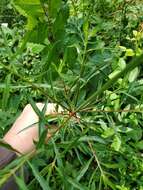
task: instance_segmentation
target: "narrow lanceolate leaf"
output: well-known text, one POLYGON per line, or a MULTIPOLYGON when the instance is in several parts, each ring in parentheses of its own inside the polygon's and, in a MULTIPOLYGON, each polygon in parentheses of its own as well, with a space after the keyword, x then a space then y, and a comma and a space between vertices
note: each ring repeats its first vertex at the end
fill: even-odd
POLYGON ((98 90, 94 93, 82 104, 77 108, 77 111, 81 111, 79 110, 86 108, 90 105, 90 106, 94 104, 96 100, 96 98, 100 96, 104 91, 108 89, 121 77, 127 73, 131 71, 138 66, 142 64, 143 64, 143 53, 142 55, 133 59, 125 68, 126 69, 124 69, 113 77, 113 78, 109 80, 98 90))
POLYGON ((69 177, 68 176, 67 180, 72 186, 79 190, 88 190, 87 187, 85 187, 78 182, 76 180, 69 177))
POLYGON ((30 96, 29 98, 29 102, 31 105, 33 109, 37 115, 40 119, 43 119, 44 117, 42 113, 38 108, 36 104, 30 96))
POLYGON ((44 144, 47 136, 48 130, 49 129, 44 129, 42 133, 41 134, 39 141, 36 146, 37 149, 41 148, 44 144))
POLYGON ((52 139, 53 146, 54 144, 54 149, 56 156, 58 167, 63 168, 64 168, 62 160, 60 154, 56 145, 54 141, 52 139))
POLYGON ((31 168, 34 175, 36 179, 39 183, 43 190, 51 190, 44 178, 43 178, 37 169, 38 168, 35 168, 33 164, 31 164, 28 160, 28 163, 31 168))
POLYGON ((40 137, 45 128, 43 127, 45 127, 45 123, 46 123, 44 115, 46 115, 44 113, 46 110, 47 105, 46 103, 42 111, 39 110, 36 104, 30 96, 29 98, 29 102, 31 105, 33 109, 39 118, 40 120, 39 121, 39 125, 38 132, 39 130, 39 135, 40 137))
POLYGON ((2 108, 4 111, 7 107, 8 100, 10 95, 10 87, 11 75, 10 74, 6 76, 5 83, 5 88, 3 92, 2 104, 2 108))
POLYGON ((88 169, 93 159, 93 156, 85 165, 79 173, 76 179, 78 180, 76 181, 80 181, 80 179, 84 176, 88 169))
POLYGON ((111 180, 105 175, 103 175, 102 178, 105 186, 107 187, 107 186, 114 190, 115 190, 115 185, 111 182, 113 181, 109 181, 111 180))
POLYGON ((26 185, 23 180, 15 175, 15 179, 17 184, 18 184, 20 190, 28 190, 27 186, 26 185))

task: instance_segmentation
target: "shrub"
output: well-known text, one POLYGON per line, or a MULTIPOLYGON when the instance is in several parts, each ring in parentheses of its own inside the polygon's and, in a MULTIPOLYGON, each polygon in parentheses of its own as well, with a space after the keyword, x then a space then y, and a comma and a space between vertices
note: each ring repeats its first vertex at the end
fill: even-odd
MULTIPOLYGON (((63 114, 54 118, 54 123, 60 128, 45 145, 43 135, 40 136, 40 142, 35 157, 31 160, 31 153, 16 160, 8 167, 0 172, 0 184, 4 183, 10 175, 26 163, 32 171, 31 180, 27 186, 17 177, 17 181, 21 189, 60 189, 71 190, 78 189, 82 190, 87 189, 93 190, 98 189, 116 189, 125 190, 136 189, 143 190, 143 181, 142 174, 143 170, 142 151, 143 147, 142 134, 142 64, 143 60, 142 49, 142 19, 141 15, 143 7, 141 1, 122 1, 76 0, 63 1, 61 0, 54 1, 46 0, 13 0, 12 5, 19 13, 27 19, 25 27, 20 24, 10 28, 1 27, 1 50, 0 77, 1 75, 0 92, 1 99, 0 102, 1 108, 0 115, 1 121, 0 135, 3 136, 15 119, 16 113, 20 111, 26 103, 30 102, 33 107, 36 107, 34 101, 47 101, 56 103, 62 106, 65 111, 65 115, 63 114)), ((47 118, 47 125, 51 127, 51 118, 47 118)))

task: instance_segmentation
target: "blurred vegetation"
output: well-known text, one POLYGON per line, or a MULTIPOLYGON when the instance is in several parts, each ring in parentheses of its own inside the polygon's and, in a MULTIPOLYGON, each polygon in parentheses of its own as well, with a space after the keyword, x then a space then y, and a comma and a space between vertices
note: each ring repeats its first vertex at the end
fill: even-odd
POLYGON ((22 190, 28 189, 33 190, 37 189, 50 190, 58 189, 67 190, 108 190, 112 189, 119 190, 143 190, 143 178, 142 174, 143 170, 143 142, 142 138, 143 128, 142 119, 143 113, 143 81, 142 77, 143 61, 143 5, 141 0, 38 0, 14 0, 10 2, 1 1, 0 5, 1 19, 0 23, 7 22, 9 27, 1 26, 0 35, 0 130, 1 139, 15 120, 18 114, 28 102, 35 108, 35 102, 42 101, 54 102, 62 106, 65 110, 65 114, 58 115, 53 118, 46 118, 46 125, 56 124, 59 128, 46 145, 44 142, 44 135, 40 134, 40 139, 37 143, 37 153, 33 160, 30 154, 22 157, 16 160, 6 168, 0 171, 0 186, 17 170, 27 163, 29 171, 32 173, 28 184, 23 183, 22 176, 15 179, 22 190))

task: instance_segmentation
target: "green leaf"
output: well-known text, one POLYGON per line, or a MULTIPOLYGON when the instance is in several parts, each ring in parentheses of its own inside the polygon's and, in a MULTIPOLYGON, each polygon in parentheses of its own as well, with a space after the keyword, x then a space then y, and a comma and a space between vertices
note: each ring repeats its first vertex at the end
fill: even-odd
POLYGON ((93 141, 98 142, 102 144, 106 144, 105 140, 100 137, 95 135, 96 136, 91 136, 87 135, 89 136, 86 135, 81 137, 77 140, 80 142, 84 142, 93 141))
POLYGON ((113 163, 115 164, 109 163, 103 163, 101 164, 107 168, 112 169, 110 168, 115 169, 120 167, 120 164, 113 163))
POLYGON ((29 97, 29 102, 31 105, 33 109, 39 118, 39 129, 38 127, 39 131, 39 137, 40 137, 42 132, 44 131, 46 122, 45 116, 45 112, 47 104, 44 105, 46 106, 44 106, 42 111, 39 110, 36 104, 33 100, 33 99, 29 97))
POLYGON ((59 12, 53 25, 53 33, 57 41, 58 40, 64 39, 65 33, 65 25, 67 22, 67 20, 69 16, 69 9, 68 5, 63 5, 65 6, 62 6, 59 12))
POLYGON ((70 68, 74 68, 75 63, 77 58, 77 51, 76 47, 68 47, 65 49, 64 56, 64 62, 66 62, 70 68))
POLYGON ((138 141, 142 138, 142 128, 138 126, 134 127, 136 128, 132 128, 132 130, 128 132, 128 137, 129 137, 137 142, 138 141))
POLYGON ((89 33, 89 23, 87 19, 83 24, 83 29, 85 41, 87 44, 89 33))
POLYGON ((41 5, 40 0, 14 0, 12 1, 14 6, 17 10, 17 11, 28 19, 27 28, 28 30, 32 30, 37 24, 38 22, 37 18, 40 17, 42 17, 44 14, 44 12, 41 5))
POLYGON ((126 65, 126 63, 124 59, 122 58, 120 58, 118 64, 121 70, 125 69, 126 65))
MULTIPOLYGON (((122 186, 118 185, 115 187, 120 190, 130 190, 130 188, 126 187, 123 185, 122 186)), ((141 189, 140 188, 140 190, 141 190, 141 189)))
POLYGON ((135 142, 135 147, 139 149, 139 150, 143 150, 143 140, 140 141, 136 143, 135 142))
POLYGON ((49 0, 48 3, 49 8, 48 9, 50 17, 55 18, 56 17, 59 10, 61 6, 62 0, 58 0, 54 1, 55 0, 49 0))
POLYGON ((28 190, 27 186, 26 185, 22 179, 15 175, 14 175, 16 182, 18 185, 20 189, 21 190, 28 190))
POLYGON ((105 185, 105 186, 109 186, 110 187, 114 190, 116 189, 114 184, 113 184, 111 180, 109 180, 109 178, 103 174, 102 177, 103 181, 105 185))
POLYGON ((31 105, 33 109, 37 115, 40 119, 44 119, 44 115, 42 113, 38 108, 36 104, 33 100, 33 99, 29 97, 29 102, 31 105))
POLYGON ((45 46, 41 44, 31 43, 27 43, 27 47, 32 53, 37 54, 41 52, 44 48, 45 46))
POLYGON ((67 181, 74 187, 80 190, 89 190, 87 189, 89 188, 85 187, 79 183, 75 180, 69 177, 67 177, 67 181))
POLYGON ((107 138, 115 134, 115 129, 111 127, 109 128, 108 128, 103 132, 102 136, 103 138, 107 138))
POLYGON ((78 107, 76 111, 80 111, 78 110, 88 107, 90 104, 90 106, 94 104, 96 102, 96 98, 102 94, 104 92, 106 91, 104 90, 107 90, 121 77, 125 74, 131 71, 138 66, 142 64, 143 64, 143 53, 142 55, 133 59, 126 67, 126 68, 121 71, 115 75, 112 79, 108 80, 105 84, 94 93, 82 104, 78 107))
POLYGON ((52 142, 54 146, 54 150, 56 155, 56 159, 58 164, 58 167, 62 169, 64 168, 63 163, 61 157, 61 156, 55 143, 53 139, 52 138, 52 142))
POLYGON ((4 111, 7 107, 8 102, 10 94, 10 88, 11 74, 10 74, 6 76, 5 83, 5 88, 3 92, 2 104, 2 108, 4 111))
POLYGON ((77 181, 80 181, 81 179, 85 174, 89 168, 90 165, 93 159, 93 157, 88 161, 87 162, 79 173, 76 178, 77 181))
POLYGON ((129 75, 129 79, 128 77, 129 82, 131 82, 135 81, 139 74, 139 68, 137 67, 131 71, 129 75))
POLYGON ((112 142, 111 146, 115 151, 119 151, 119 150, 121 146, 121 140, 119 136, 120 135, 115 135, 114 139, 113 140, 113 144, 112 142))
POLYGON ((39 140, 36 146, 37 149, 41 148, 43 144, 44 146, 45 142, 48 132, 48 128, 47 128, 43 130, 39 140))
POLYGON ((33 173, 35 177, 39 183, 42 189, 45 190, 50 190, 51 189, 48 185, 48 184, 38 171, 36 167, 28 161, 27 161, 29 165, 32 170, 33 173))
POLYGON ((134 51, 131 49, 126 49, 126 53, 125 56, 131 56, 131 57, 135 55, 134 51))

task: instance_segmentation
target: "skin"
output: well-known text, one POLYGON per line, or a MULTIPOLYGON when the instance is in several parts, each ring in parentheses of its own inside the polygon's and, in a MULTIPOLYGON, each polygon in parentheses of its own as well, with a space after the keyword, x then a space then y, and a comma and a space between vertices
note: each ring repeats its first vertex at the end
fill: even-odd
MULTIPOLYGON (((33 142, 38 140, 38 124, 33 124, 35 123, 37 123, 39 120, 38 116, 36 114, 30 104, 27 104, 20 116, 17 119, 11 128, 6 134, 4 137, 4 141, 9 144, 16 150, 22 154, 25 154, 30 152, 34 150, 35 148, 35 146, 33 142), (23 131, 22 130, 32 124, 34 125, 33 126, 23 131), (20 132, 21 131, 23 132, 20 132)), ((56 114, 56 105, 52 103, 50 103, 47 105, 47 109, 45 115, 54 114, 56 114)), ((44 106, 44 104, 42 103, 38 103, 36 104, 39 110, 41 111, 44 106)), ((62 109, 62 108, 59 108, 58 112, 64 111, 62 109)), ((49 137, 50 135, 51 134, 46 135, 49 137)))

